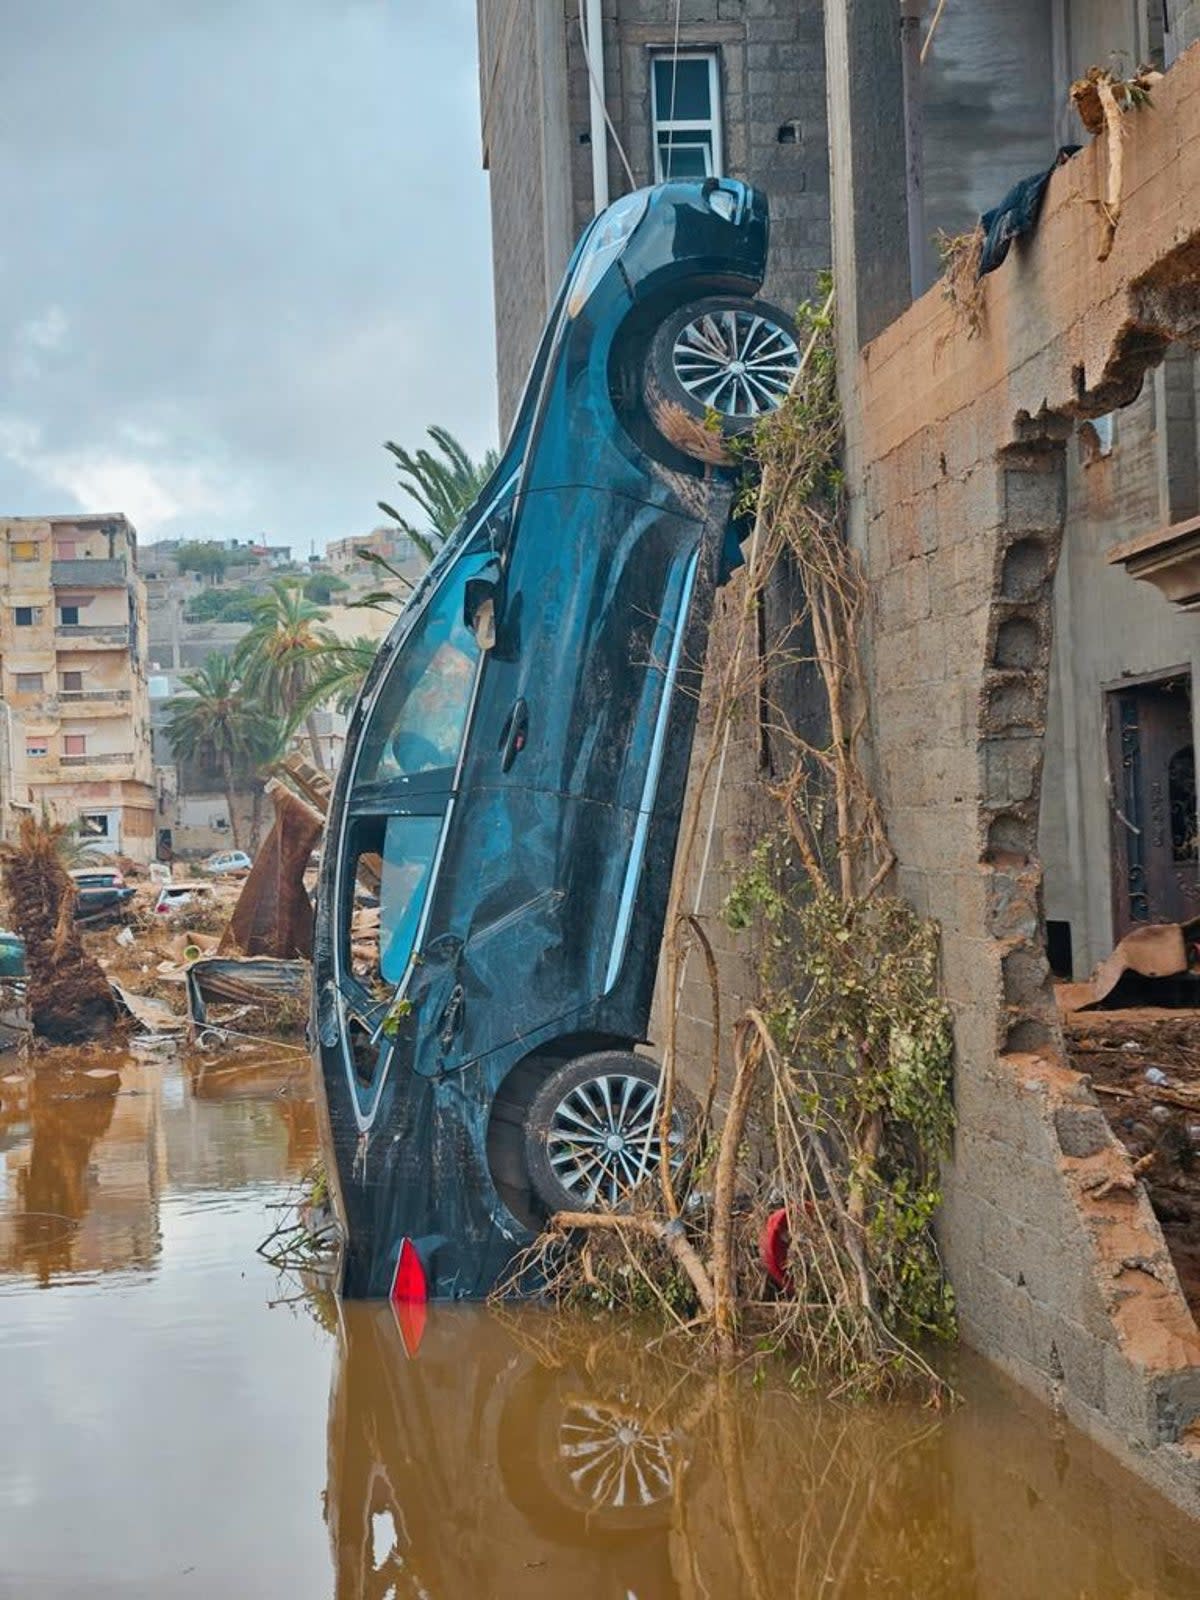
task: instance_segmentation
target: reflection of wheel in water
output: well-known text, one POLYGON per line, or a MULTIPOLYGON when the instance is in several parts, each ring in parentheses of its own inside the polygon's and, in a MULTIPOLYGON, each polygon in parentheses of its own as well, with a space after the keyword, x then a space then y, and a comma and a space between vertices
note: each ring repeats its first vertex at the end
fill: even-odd
POLYGON ((567 1478, 583 1511, 649 1507, 670 1496, 674 1481, 673 1442, 671 1435, 651 1430, 634 1414, 599 1401, 575 1401, 567 1405, 559 1426, 559 1451, 565 1463, 567 1478))
POLYGON ((675 1487, 687 1464, 682 1442, 660 1414, 582 1391, 586 1379, 536 1367, 512 1388, 499 1423, 497 1459, 506 1493, 541 1535, 569 1544, 610 1535, 626 1538, 643 1534, 660 1537, 670 1525, 675 1487))

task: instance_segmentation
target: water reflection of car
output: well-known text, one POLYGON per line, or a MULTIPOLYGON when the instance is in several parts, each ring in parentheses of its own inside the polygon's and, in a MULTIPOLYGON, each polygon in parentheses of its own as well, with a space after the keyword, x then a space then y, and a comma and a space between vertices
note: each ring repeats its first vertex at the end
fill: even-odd
POLYGON ((349 1304, 342 1307, 328 1438, 329 1460, 325 1510, 332 1546, 338 1600, 399 1595, 552 1597, 601 1594, 665 1597, 683 1593, 672 1569, 672 1524, 676 1495, 702 1480, 688 1441, 663 1413, 663 1387, 630 1397, 627 1369, 605 1386, 580 1359, 545 1368, 490 1316, 460 1308, 432 1314, 418 1360, 407 1360, 388 1307, 349 1304))
POLYGON ((120 913, 137 892, 127 884, 120 870, 106 867, 73 868, 69 873, 76 892, 74 914, 76 920, 100 919, 120 913))
POLYGON ((696 694, 714 591, 738 561, 734 467, 723 459, 720 435, 745 432, 780 400, 800 362, 795 330, 783 315, 753 298, 765 273, 768 227, 765 197, 737 181, 677 182, 624 197, 593 223, 577 248, 532 367, 514 427, 492 482, 439 555, 381 648, 354 711, 327 827, 317 916, 314 1017, 347 1243, 343 1289, 354 1296, 388 1294, 407 1240, 433 1296, 483 1294, 549 1211, 613 1203, 658 1164, 656 1065, 633 1049, 645 1041, 696 711, 696 694), (352 948, 354 904, 365 889, 381 899, 379 951, 369 972, 352 948))

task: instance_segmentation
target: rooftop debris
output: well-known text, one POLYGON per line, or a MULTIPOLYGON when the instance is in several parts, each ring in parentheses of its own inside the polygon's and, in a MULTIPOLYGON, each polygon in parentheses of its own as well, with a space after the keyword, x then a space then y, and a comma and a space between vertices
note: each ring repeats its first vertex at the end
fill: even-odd
POLYGON ((25 941, 28 972, 28 994, 34 1033, 55 1043, 78 1043, 108 1035, 116 1018, 116 1006, 106 978, 96 960, 88 954, 73 916, 75 891, 60 853, 68 829, 30 812, 21 817, 16 842, 0 845, 0 874, 12 921, 25 941))

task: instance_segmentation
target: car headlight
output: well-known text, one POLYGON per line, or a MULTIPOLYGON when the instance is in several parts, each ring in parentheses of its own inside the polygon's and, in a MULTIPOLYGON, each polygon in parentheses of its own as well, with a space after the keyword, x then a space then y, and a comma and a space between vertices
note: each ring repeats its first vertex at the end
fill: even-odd
POLYGON ((621 252, 646 211, 649 201, 649 191, 641 190, 625 196, 608 208, 598 221, 577 269, 567 301, 567 313, 571 318, 578 315, 604 273, 621 252))
POLYGON ((738 204, 736 196, 728 190, 714 188, 707 193, 707 199, 710 209, 725 220, 730 222, 734 221, 738 204))

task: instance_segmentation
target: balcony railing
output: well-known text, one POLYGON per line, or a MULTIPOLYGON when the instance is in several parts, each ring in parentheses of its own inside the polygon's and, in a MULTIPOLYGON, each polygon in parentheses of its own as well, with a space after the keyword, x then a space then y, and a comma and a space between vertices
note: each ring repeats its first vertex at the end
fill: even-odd
POLYGON ((73 690, 60 690, 57 697, 62 703, 101 702, 109 702, 128 703, 131 698, 131 690, 108 690, 79 691, 73 690))
POLYGON ((60 765, 76 767, 99 765, 133 764, 135 758, 132 753, 104 753, 86 754, 65 754, 60 757, 60 765))
POLYGON ((123 588, 128 578, 125 558, 78 558, 80 559, 53 560, 51 564, 51 581, 53 586, 75 588, 123 588))
POLYGON ((85 644, 103 646, 108 645, 128 647, 129 637, 129 629, 127 625, 58 624, 55 629, 55 637, 65 642, 77 642, 85 644))

